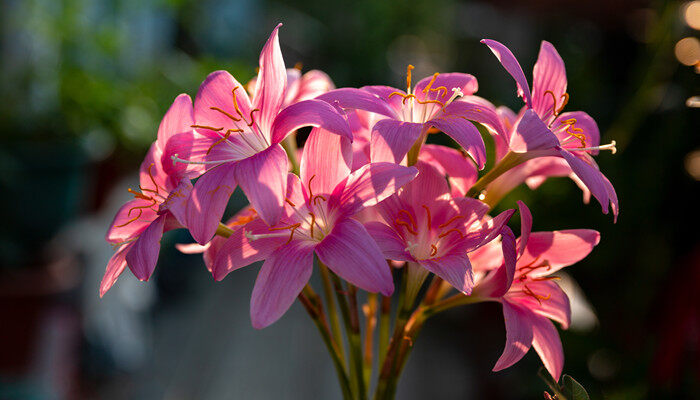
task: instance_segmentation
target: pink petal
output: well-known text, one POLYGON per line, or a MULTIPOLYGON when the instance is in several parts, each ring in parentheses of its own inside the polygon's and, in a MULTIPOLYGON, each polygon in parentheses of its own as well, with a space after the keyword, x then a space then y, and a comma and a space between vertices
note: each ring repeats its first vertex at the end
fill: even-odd
POLYGON ((311 185, 311 191, 315 194, 330 194, 338 183, 347 177, 351 171, 353 153, 352 152, 352 145, 348 139, 319 128, 313 128, 304 146, 300 169, 300 178, 307 188, 311 185))
POLYGON ((525 112, 516 127, 511 138, 510 147, 512 151, 521 153, 538 150, 547 150, 555 147, 559 145, 559 140, 533 110, 528 109, 525 112))
POLYGON ((436 100, 444 103, 452 97, 454 88, 459 88, 464 95, 471 95, 478 90, 478 84, 477 80, 473 75, 462 73, 440 73, 432 83, 430 92, 426 94, 424 91, 428 84, 433 78, 432 76, 424 78, 417 83, 413 92, 415 93, 417 99, 421 101, 427 100, 436 100), (437 88, 443 87, 447 90, 437 88))
POLYGON ((418 175, 412 181, 405 185, 399 197, 408 204, 416 208, 421 208, 424 204, 428 205, 434 203, 437 198, 447 198, 449 194, 449 189, 446 178, 439 171, 439 170, 430 164, 423 162, 419 162, 414 166, 418 171, 418 175))
POLYGON ((253 107, 260 110, 257 121, 259 127, 263 134, 269 133, 274 120, 282 106, 284 98, 284 94, 287 83, 287 74, 279 43, 278 30, 282 24, 280 23, 274 29, 262 50, 259 60, 259 70, 256 83, 253 107))
POLYGON ((239 114, 235 110, 232 91, 235 89, 236 98, 239 109, 245 118, 249 120, 252 107, 248 96, 244 87, 226 71, 221 70, 210 73, 200 87, 195 99, 194 108, 195 123, 199 125, 228 129, 233 129, 238 127, 243 128, 246 124, 242 120, 237 123, 222 113, 211 107, 216 107, 235 117, 240 119, 239 114))
POLYGON ((302 241, 293 241, 287 245, 280 248, 269 256, 261 268, 255 283, 251 300, 250 310, 252 326, 257 329, 265 328, 276 321, 287 311, 311 277, 313 264, 313 247, 302 241))
POLYGON ((468 191, 478 178, 478 172, 473 162, 467 158, 459 151, 445 146, 437 145, 424 144, 421 148, 419 160, 428 163, 437 169, 442 175, 446 175, 452 190, 452 194, 456 196, 465 196, 468 191))
POLYGON ((372 129, 370 147, 371 154, 370 159, 374 162, 384 162, 401 163, 403 159, 416 141, 420 136, 424 128, 424 124, 405 122, 392 119, 384 119, 377 122, 372 129))
MULTIPOLYGON (((282 104, 282 108, 295 103, 300 100, 303 100, 298 98, 301 82, 301 71, 296 68, 286 68, 286 85, 284 99, 282 104)), ((254 92, 254 89, 257 84, 257 76, 248 82, 248 88, 252 87, 254 92)))
POLYGON ((116 214, 112 222, 106 235, 106 241, 114 244, 123 242, 133 238, 142 232, 152 222, 158 217, 152 201, 140 199, 135 199, 128 202, 121 207, 116 214))
POLYGON ((567 83, 566 73, 564 63, 562 59, 552 44, 546 41, 542 41, 538 58, 533 70, 533 92, 532 90, 533 103, 532 107, 536 111, 538 115, 544 119, 553 116, 555 111, 560 110, 565 99, 564 94, 566 93, 567 83), (552 94, 544 93, 549 90, 552 94))
POLYGON ((449 255, 440 257, 418 261, 422 266, 446 281, 456 289, 468 295, 471 294, 474 284, 474 280, 471 265, 469 259, 466 255, 449 255))
POLYGON ((440 112, 437 117, 427 122, 426 124, 433 126, 445 133, 457 142, 472 158, 480 169, 483 169, 486 161, 486 151, 484 143, 480 133, 474 124, 467 120, 458 116, 448 115, 440 112))
POLYGON ((515 238, 511 230, 507 226, 502 228, 501 252, 496 259, 504 260, 498 269, 490 273, 478 286, 477 290, 479 296, 494 298, 499 298, 506 294, 511 287, 514 278, 516 266, 516 259, 515 238))
POLYGON ((400 237, 399 237, 395 230, 383 223, 375 221, 371 221, 364 225, 369 234, 381 250, 385 258, 393 260, 406 261, 414 261, 413 257, 406 251, 406 242, 400 237))
POLYGON ((321 70, 310 70, 303 75, 300 80, 299 91, 296 97, 296 101, 301 101, 315 98, 320 95, 334 89, 335 85, 329 76, 321 70))
POLYGON ((275 145, 251 157, 237 163, 235 171, 236 180, 246 195, 251 205, 258 213, 261 219, 270 225, 277 224, 283 212, 288 170, 288 161, 286 153, 280 145, 275 145))
POLYGON ((260 238, 252 240, 249 237, 250 234, 267 234, 272 233, 267 226, 262 220, 255 220, 235 230, 232 234, 218 250, 212 269, 214 278, 218 281, 222 280, 227 274, 237 269, 268 258, 272 252, 279 248, 287 242, 288 237, 276 237, 260 238))
POLYGON ((210 170, 198 179, 191 193, 186 212, 187 227, 195 240, 201 244, 207 243, 215 233, 229 200, 236 186, 236 181, 234 175, 236 168, 236 164, 224 164, 210 170))
POLYGON ((364 208, 375 205, 393 194, 401 187, 413 179, 419 173, 415 167, 405 167, 390 163, 372 163, 362 167, 351 174, 335 188, 329 200, 329 208, 338 209, 343 215, 352 215, 364 208))
POLYGON ((504 351, 499 359, 494 366, 493 371, 498 371, 510 367, 518 361, 527 353, 531 346, 533 341, 533 333, 531 325, 533 317, 532 314, 520 308, 505 301, 502 301, 504 318, 506 329, 506 343, 504 351))
POLYGON ((451 103, 444 108, 444 113, 448 115, 454 115, 461 116, 470 120, 478 122, 486 127, 502 141, 507 145, 509 136, 493 104, 482 98, 475 96, 467 96, 461 98, 457 101, 451 103))
POLYGON ((610 207, 616 220, 619 210, 619 205, 617 200, 617 196, 614 189, 607 178, 603 175, 597 167, 592 165, 566 150, 562 149, 558 152, 569 164, 574 173, 578 176, 592 194, 601 204, 603 213, 607 214, 610 207))
POLYGON ((147 227, 139 236, 134 243, 133 248, 127 253, 125 258, 128 265, 134 275, 140 280, 145 281, 149 279, 155 269, 160 248, 160 241, 163 233, 166 217, 161 215, 147 227))
POLYGON ((463 239, 463 245, 468 251, 472 251, 477 248, 493 240, 501 234, 501 229, 510 219, 516 210, 510 209, 502 212, 494 218, 489 218, 482 226, 480 230, 469 232, 465 241, 463 239))
POLYGON ((184 254, 200 254, 205 252, 210 246, 211 242, 204 245, 201 245, 197 243, 179 243, 175 244, 175 248, 179 251, 184 254))
POLYGON ((336 104, 340 107, 346 109, 351 109, 362 110, 386 116, 390 118, 397 118, 395 110, 383 99, 374 94, 369 91, 363 89, 349 88, 340 88, 328 92, 317 97, 317 99, 332 104, 336 104))
POLYGON ((534 277, 548 275, 562 268, 573 264, 585 258, 599 242, 601 236, 597 231, 584 229, 576 229, 548 232, 533 232, 530 236, 525 251, 519 260, 518 265, 524 266, 536 261, 547 261, 550 267, 546 269, 542 268, 529 273, 528 276, 534 277))
POLYGON ((571 308, 569 298, 556 282, 552 281, 529 281, 528 279, 527 284, 529 289, 533 292, 546 297, 546 300, 537 301, 531 297, 521 293, 517 296, 521 302, 526 301, 528 308, 537 314, 547 318, 552 319, 560 323, 563 329, 568 329, 571 318, 571 308))
POLYGON ((193 188, 191 181, 187 178, 180 180, 180 184, 175 189, 171 191, 166 199, 161 205, 161 210, 167 210, 171 212, 176 219, 182 226, 186 226, 187 222, 187 216, 186 212, 190 194, 193 188))
POLYGON ((353 140, 352 132, 345 118, 332 106, 324 101, 314 99, 312 100, 307 100, 296 103, 282 110, 276 117, 272 126, 271 143, 279 143, 291 132, 306 126, 320 127, 332 133, 346 137, 351 141, 353 140))
MULTIPOLYGON (((494 270, 501 266, 504 260, 503 254, 504 252, 500 242, 495 240, 469 253, 470 260, 472 264, 472 267, 475 272, 486 272, 494 270)), ((483 283, 478 283, 480 287, 483 283)))
POLYGON ((166 113, 161 122, 158 131, 156 143, 163 153, 161 163, 166 174, 173 176, 177 179, 183 176, 184 172, 188 167, 183 164, 174 164, 170 158, 166 156, 165 151, 169 140, 175 135, 186 132, 190 132, 194 129, 191 127, 194 123, 194 112, 192 102, 190 98, 187 94, 180 94, 174 101, 170 108, 166 113))
POLYGON ((379 292, 387 296, 391 295, 394 289, 393 280, 390 270, 380 249, 364 227, 358 222, 352 219, 343 219, 335 225, 332 231, 316 246, 316 253, 321 261, 340 277, 357 286, 370 292, 379 292))
POLYGON ((540 357, 545 367, 555 380, 558 381, 563 370, 564 358, 563 350, 560 338, 555 326, 547 318, 537 317, 532 322, 532 331, 533 337, 532 344, 540 357))
POLYGON ((521 235, 518 241, 518 249, 517 253, 519 257, 524 251, 530 235, 532 227, 532 215, 529 209, 524 202, 518 200, 517 202, 521 217, 521 235))
POLYGON ((100 297, 103 297, 106 292, 110 290, 110 289, 124 270, 127 264, 125 258, 133 246, 134 242, 130 242, 119 247, 115 254, 110 258, 104 275, 100 284, 100 297))
MULTIPOLYGON (((578 148, 582 147, 582 143, 576 138, 572 137, 566 130, 585 135, 585 147, 595 147, 600 145, 600 132, 596 122, 591 116, 584 112, 580 111, 561 113, 552 124, 552 129, 558 137, 561 142, 567 141, 568 143, 561 146, 573 151, 578 148), (575 121, 572 127, 567 123, 575 121), (567 121, 566 125, 563 121, 567 121)), ((598 154, 600 150, 589 150, 588 153, 592 155, 598 154)))
POLYGON ((516 81, 518 96, 522 97, 528 107, 532 107, 533 103, 528 82, 520 65, 511 51, 504 45, 496 41, 488 39, 484 39, 480 41, 489 47, 493 53, 498 59, 506 70, 516 81))

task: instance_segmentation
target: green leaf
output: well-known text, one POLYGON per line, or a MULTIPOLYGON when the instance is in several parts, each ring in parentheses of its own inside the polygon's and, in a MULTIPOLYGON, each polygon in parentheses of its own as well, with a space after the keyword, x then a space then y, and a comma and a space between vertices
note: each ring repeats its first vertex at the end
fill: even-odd
POLYGON ((564 375, 562 379, 562 391, 565 396, 568 400, 591 400, 587 392, 584 387, 569 375, 564 375))

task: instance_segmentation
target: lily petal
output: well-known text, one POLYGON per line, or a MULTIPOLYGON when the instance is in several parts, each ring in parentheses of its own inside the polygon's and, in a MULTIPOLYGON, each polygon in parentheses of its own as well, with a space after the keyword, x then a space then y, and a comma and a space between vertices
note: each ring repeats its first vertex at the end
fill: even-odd
POLYGON ((518 249, 517 253, 518 257, 521 256, 524 251, 528 241, 531 232, 532 226, 532 215, 529 209, 524 202, 518 200, 517 202, 519 209, 521 217, 521 235, 518 241, 518 249))
POLYGON ((106 292, 110 290, 127 265, 125 258, 133 246, 134 242, 130 242, 121 246, 110 259, 106 268, 106 270, 101 282, 99 292, 102 298, 106 292))
POLYGON ((161 210, 167 210, 171 212, 176 219, 182 226, 186 226, 187 222, 187 217, 186 212, 190 194, 193 188, 192 182, 188 178, 184 178, 176 188, 171 191, 165 201, 160 206, 161 210))
POLYGON ((445 146, 438 145, 424 144, 421 148, 419 160, 428 163, 437 169, 443 175, 447 176, 454 196, 465 196, 468 190, 478 180, 478 172, 474 163, 459 151, 445 146))
POLYGON ((507 72, 515 79, 517 87, 518 96, 522 97, 528 107, 532 107, 533 103, 528 82, 520 65, 511 51, 504 45, 494 40, 484 39, 480 41, 489 47, 493 53, 498 59, 507 72))
POLYGON ((422 266, 446 281, 456 289, 467 295, 471 294, 474 283, 474 279, 470 261, 466 255, 458 254, 460 255, 449 255, 431 259, 420 260, 418 261, 422 266))
POLYGON ((201 244, 207 243, 214 235, 230 198, 236 186, 235 174, 236 164, 224 164, 210 170, 198 179, 191 193, 186 212, 187 227, 195 240, 201 244))
POLYGON ((256 84, 253 107, 260 110, 259 117, 257 121, 261 131, 264 135, 269 133, 274 120, 282 105, 284 98, 285 89, 287 84, 287 74, 279 43, 278 30, 282 25, 280 22, 274 29, 262 50, 259 60, 259 70, 256 84))
POLYGON ((501 140, 507 144, 509 139, 508 133, 505 128, 493 104, 482 98, 477 96, 466 96, 448 105, 444 108, 444 113, 450 115, 458 115, 479 123, 485 126, 501 140))
POLYGON ((274 145, 252 157, 237 162, 235 172, 236 180, 246 195, 251 205, 259 214, 261 219, 269 225, 277 224, 283 212, 288 170, 288 161, 286 153, 280 145, 274 145))
POLYGON ((220 281, 229 273, 237 269, 268 258, 272 252, 279 248, 288 240, 286 237, 267 237, 251 240, 249 235, 254 234, 266 234, 270 233, 269 229, 265 223, 261 220, 255 220, 234 231, 231 235, 219 249, 212 267, 212 272, 215 280, 220 281))
POLYGON ((597 231, 585 229, 576 229, 574 230, 565 230, 549 232, 533 232, 530 236, 526 248, 519 261, 519 265, 527 265, 538 260, 547 261, 550 267, 546 269, 541 268, 528 274, 528 276, 535 277, 548 275, 562 268, 573 264, 585 258, 600 241, 600 235, 597 231))
POLYGON ((441 73, 433 80, 432 76, 424 78, 417 83, 414 90, 417 99, 421 101, 428 100, 436 100, 445 103, 453 94, 453 89, 459 89, 465 95, 471 95, 478 90, 478 84, 477 80, 473 75, 464 73, 441 73), (426 87, 432 80, 432 84, 428 93, 424 92, 426 87))
POLYGON ((533 320, 532 327, 533 339, 532 344, 540 357, 545 367, 557 382, 560 378, 564 362, 564 357, 562 345, 560 338, 555 326, 547 318, 539 317, 533 320))
POLYGON ((344 219, 335 225, 332 231, 316 246, 316 253, 321 261, 340 277, 363 289, 374 293, 379 292, 387 296, 391 295, 394 289, 393 280, 390 270, 380 249, 361 223, 352 219, 344 219))
POLYGON ((106 241, 114 244, 126 241, 135 237, 148 227, 149 224, 155 220, 158 216, 156 212, 152 207, 154 202, 142 199, 135 199, 128 202, 121 207, 116 214, 105 237, 106 241))
POLYGON ((615 191, 607 178, 602 173, 599 169, 583 160, 565 149, 560 149, 559 153, 569 164, 573 171, 586 186, 594 197, 598 200, 602 207, 602 213, 607 214, 610 207, 612 209, 615 221, 619 212, 619 205, 615 191))
POLYGON ((559 140, 533 110, 527 109, 515 128, 510 140, 510 147, 513 152, 524 153, 530 151, 551 149, 559 145, 559 140))
POLYGON ((166 158, 165 152, 168 141, 175 135, 186 132, 190 132, 194 129, 191 127, 194 123, 194 112, 191 98, 186 94, 179 94, 163 118, 159 126, 157 136, 157 145, 163 153, 161 159, 161 163, 166 174, 178 178, 182 177, 187 166, 183 164, 174 164, 170 158, 166 158))
POLYGON ((413 257, 406 250, 406 244, 404 240, 399 237, 395 230, 383 223, 375 221, 371 221, 364 225, 369 234, 376 243, 382 252, 385 258, 398 261, 414 261, 413 257))
POLYGON ((194 108, 194 119, 197 125, 216 127, 216 128, 223 127, 224 129, 233 128, 244 127, 245 123, 241 120, 236 126, 236 122, 225 114, 215 109, 216 108, 225 112, 230 115, 240 119, 234 105, 232 92, 235 90, 236 100, 239 109, 245 118, 249 118, 252 109, 250 100, 243 85, 241 84, 226 71, 221 70, 210 73, 200 87, 195 99, 194 108))
POLYGON ((413 179, 419 173, 415 167, 405 167, 390 163, 370 163, 352 173, 336 187, 329 199, 329 207, 337 209, 344 215, 352 215, 364 208, 375 205, 393 194, 401 187, 413 179))
POLYGON ((532 314, 518 306, 512 305, 505 301, 502 301, 506 330, 506 343, 504 351, 494 367, 492 371, 499 371, 511 366, 521 359, 528 351, 532 345, 533 337, 533 332, 531 326, 532 314))
POLYGON ((262 266, 255 283, 252 295, 250 309, 251 319, 253 327, 257 329, 265 328, 276 321, 288 310, 311 277, 313 265, 313 247, 302 241, 292 241, 271 254, 262 266))
POLYGON ((353 136, 347 121, 334 107, 323 101, 313 99, 298 102, 287 107, 278 114, 272 126, 272 131, 271 140, 273 144, 281 142, 288 134, 302 127, 308 126, 319 127, 338 135, 346 137, 352 142, 353 136))
POLYGON ((362 110, 386 116, 395 119, 397 116, 393 108, 384 100, 367 90, 352 88, 341 88, 327 92, 315 98, 331 104, 336 104, 342 108, 349 109, 362 110))
POLYGON ((163 232, 165 224, 166 216, 160 216, 147 227, 139 236, 134 243, 133 248, 127 253, 125 258, 128 265, 134 275, 140 280, 145 281, 149 279, 155 269, 160 249, 160 242, 163 232))
POLYGON ((473 123, 464 118, 457 116, 451 116, 444 113, 439 113, 437 117, 425 123, 437 128, 452 138, 470 155, 477 165, 479 169, 483 169, 486 161, 486 150, 483 140, 479 131, 473 123))
POLYGON ((353 158, 352 145, 348 139, 319 128, 313 128, 304 146, 300 168, 300 177, 307 187, 311 186, 312 193, 319 194, 330 194, 339 182, 346 178, 350 174, 353 158))
POLYGON ((392 119, 384 119, 376 122, 372 130, 371 136, 370 149, 372 162, 390 162, 400 164, 403 159, 424 130, 424 124, 418 123, 405 122, 392 119))
POLYGON ((478 292, 480 296, 495 298, 499 298, 506 294, 510 288, 514 278, 516 267, 516 260, 515 237, 510 229, 506 226, 502 228, 501 254, 499 255, 503 262, 498 269, 494 271, 489 275, 478 286, 478 292))
POLYGON ((546 41, 542 41, 537 61, 533 70, 533 85, 532 92, 533 102, 532 106, 539 116, 544 119, 556 114, 562 107, 566 98, 567 81, 565 68, 563 60, 552 44, 546 41), (552 94, 546 93, 548 90, 552 94))

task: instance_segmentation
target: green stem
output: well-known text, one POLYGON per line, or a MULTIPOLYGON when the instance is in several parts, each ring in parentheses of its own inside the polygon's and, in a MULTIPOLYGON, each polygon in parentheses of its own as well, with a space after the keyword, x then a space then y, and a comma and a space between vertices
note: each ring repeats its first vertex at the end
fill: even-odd
POLYGON ((349 339, 351 355, 354 369, 353 370, 356 377, 358 392, 358 398, 362 399, 366 399, 366 392, 367 392, 365 384, 364 361, 362 351, 362 339, 360 330, 359 315, 357 303, 357 289, 353 284, 348 284, 348 295, 347 293, 350 316, 350 334, 349 339))
POLYGON ((380 307, 379 330, 378 357, 378 365, 381 366, 384 361, 389 343, 391 323, 391 302, 392 298, 383 296, 380 295, 380 307))
POLYGON ((287 154, 290 163, 292 167, 292 172, 298 175, 300 170, 300 167, 297 156, 298 150, 297 152, 296 133, 292 133, 287 136, 281 143, 287 154))
POLYGON ((466 197, 472 197, 477 198, 487 186, 490 183, 507 171, 527 160, 529 157, 524 153, 516 153, 509 151, 498 164, 497 164, 476 182, 468 192, 466 197))
POLYGON ((321 300, 319 296, 315 294, 312 288, 307 284, 298 298, 310 316, 317 327, 331 357, 337 373, 344 399, 349 400, 354 400, 349 381, 339 351, 333 342, 323 313, 321 300))
POLYGON ((335 341, 338 345, 341 351, 340 354, 341 359, 344 364, 345 360, 344 355, 346 351, 343 339, 338 315, 333 293, 333 289, 330 276, 330 273, 327 267, 321 263, 318 263, 322 278, 324 291, 324 296, 326 300, 332 335, 335 341))
POLYGON ((407 155, 407 165, 412 166, 417 163, 421 147, 425 142, 427 138, 428 131, 424 130, 420 135, 416 142, 412 146, 407 155))
POLYGON ((374 293, 367 293, 367 302, 364 310, 366 319, 364 345, 364 354, 363 358, 364 364, 364 380, 369 384, 372 374, 374 354, 374 338, 377 322, 378 298, 377 300, 378 295, 374 293))
POLYGON ((339 307, 346 331, 347 339, 348 337, 350 379, 353 383, 354 391, 357 399, 366 399, 366 395, 363 374, 362 358, 361 341, 359 331, 359 321, 357 325, 357 331, 354 330, 353 322, 351 319, 351 313, 348 301, 345 295, 347 294, 340 279, 337 275, 330 273, 333 282, 339 307))

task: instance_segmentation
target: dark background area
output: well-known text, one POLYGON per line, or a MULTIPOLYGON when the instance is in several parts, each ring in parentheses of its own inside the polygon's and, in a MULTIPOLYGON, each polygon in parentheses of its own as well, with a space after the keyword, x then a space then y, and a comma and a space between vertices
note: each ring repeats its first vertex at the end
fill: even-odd
MULTIPOLYGON (((452 71, 473 73, 480 81, 479 95, 517 110, 521 105, 511 80, 479 39, 493 38, 511 47, 529 78, 542 39, 552 42, 565 60, 571 98, 567 110, 585 110, 599 122, 602 143, 617 140, 618 153, 603 153, 596 159, 617 190, 622 210, 617 225, 594 204, 582 205, 580 190, 568 179, 552 178, 535 192, 521 186, 498 206, 509 209, 521 198, 531 207, 536 231, 587 227, 601 231, 602 242, 587 259, 567 271, 581 289, 577 304, 587 304, 596 317, 574 308, 574 327, 561 333, 566 357, 564 372, 578 379, 595 399, 692 398, 700 391, 699 237, 700 121, 692 97, 698 95, 700 2, 599 1, 465 2, 442 0, 330 2, 326 1, 184 0, 5 0, 0 5, 0 217, 0 390, 2 399, 100 398, 339 398, 331 363, 302 309, 297 305, 278 323, 260 332, 249 327, 248 304, 257 267, 248 267, 215 284, 198 257, 179 254, 171 245, 191 240, 184 231, 166 234, 157 272, 149 285, 138 282, 127 272, 102 300, 97 287, 112 250, 102 239, 113 214, 136 182, 138 164, 155 135, 160 118, 179 92, 193 95, 208 72, 226 68, 243 83, 254 75, 260 49, 277 22, 284 22, 280 38, 286 65, 326 71, 338 87, 374 84, 402 85, 407 63, 415 65, 414 77, 452 71)), ((425 327, 399 386, 399 398, 478 398, 501 399, 541 398, 546 385, 536 376, 540 361, 532 350, 524 360, 504 372, 490 372, 503 347, 505 336, 501 311, 496 305, 479 305, 442 314, 425 327)), ((244 205, 238 191, 229 211, 244 205)))

